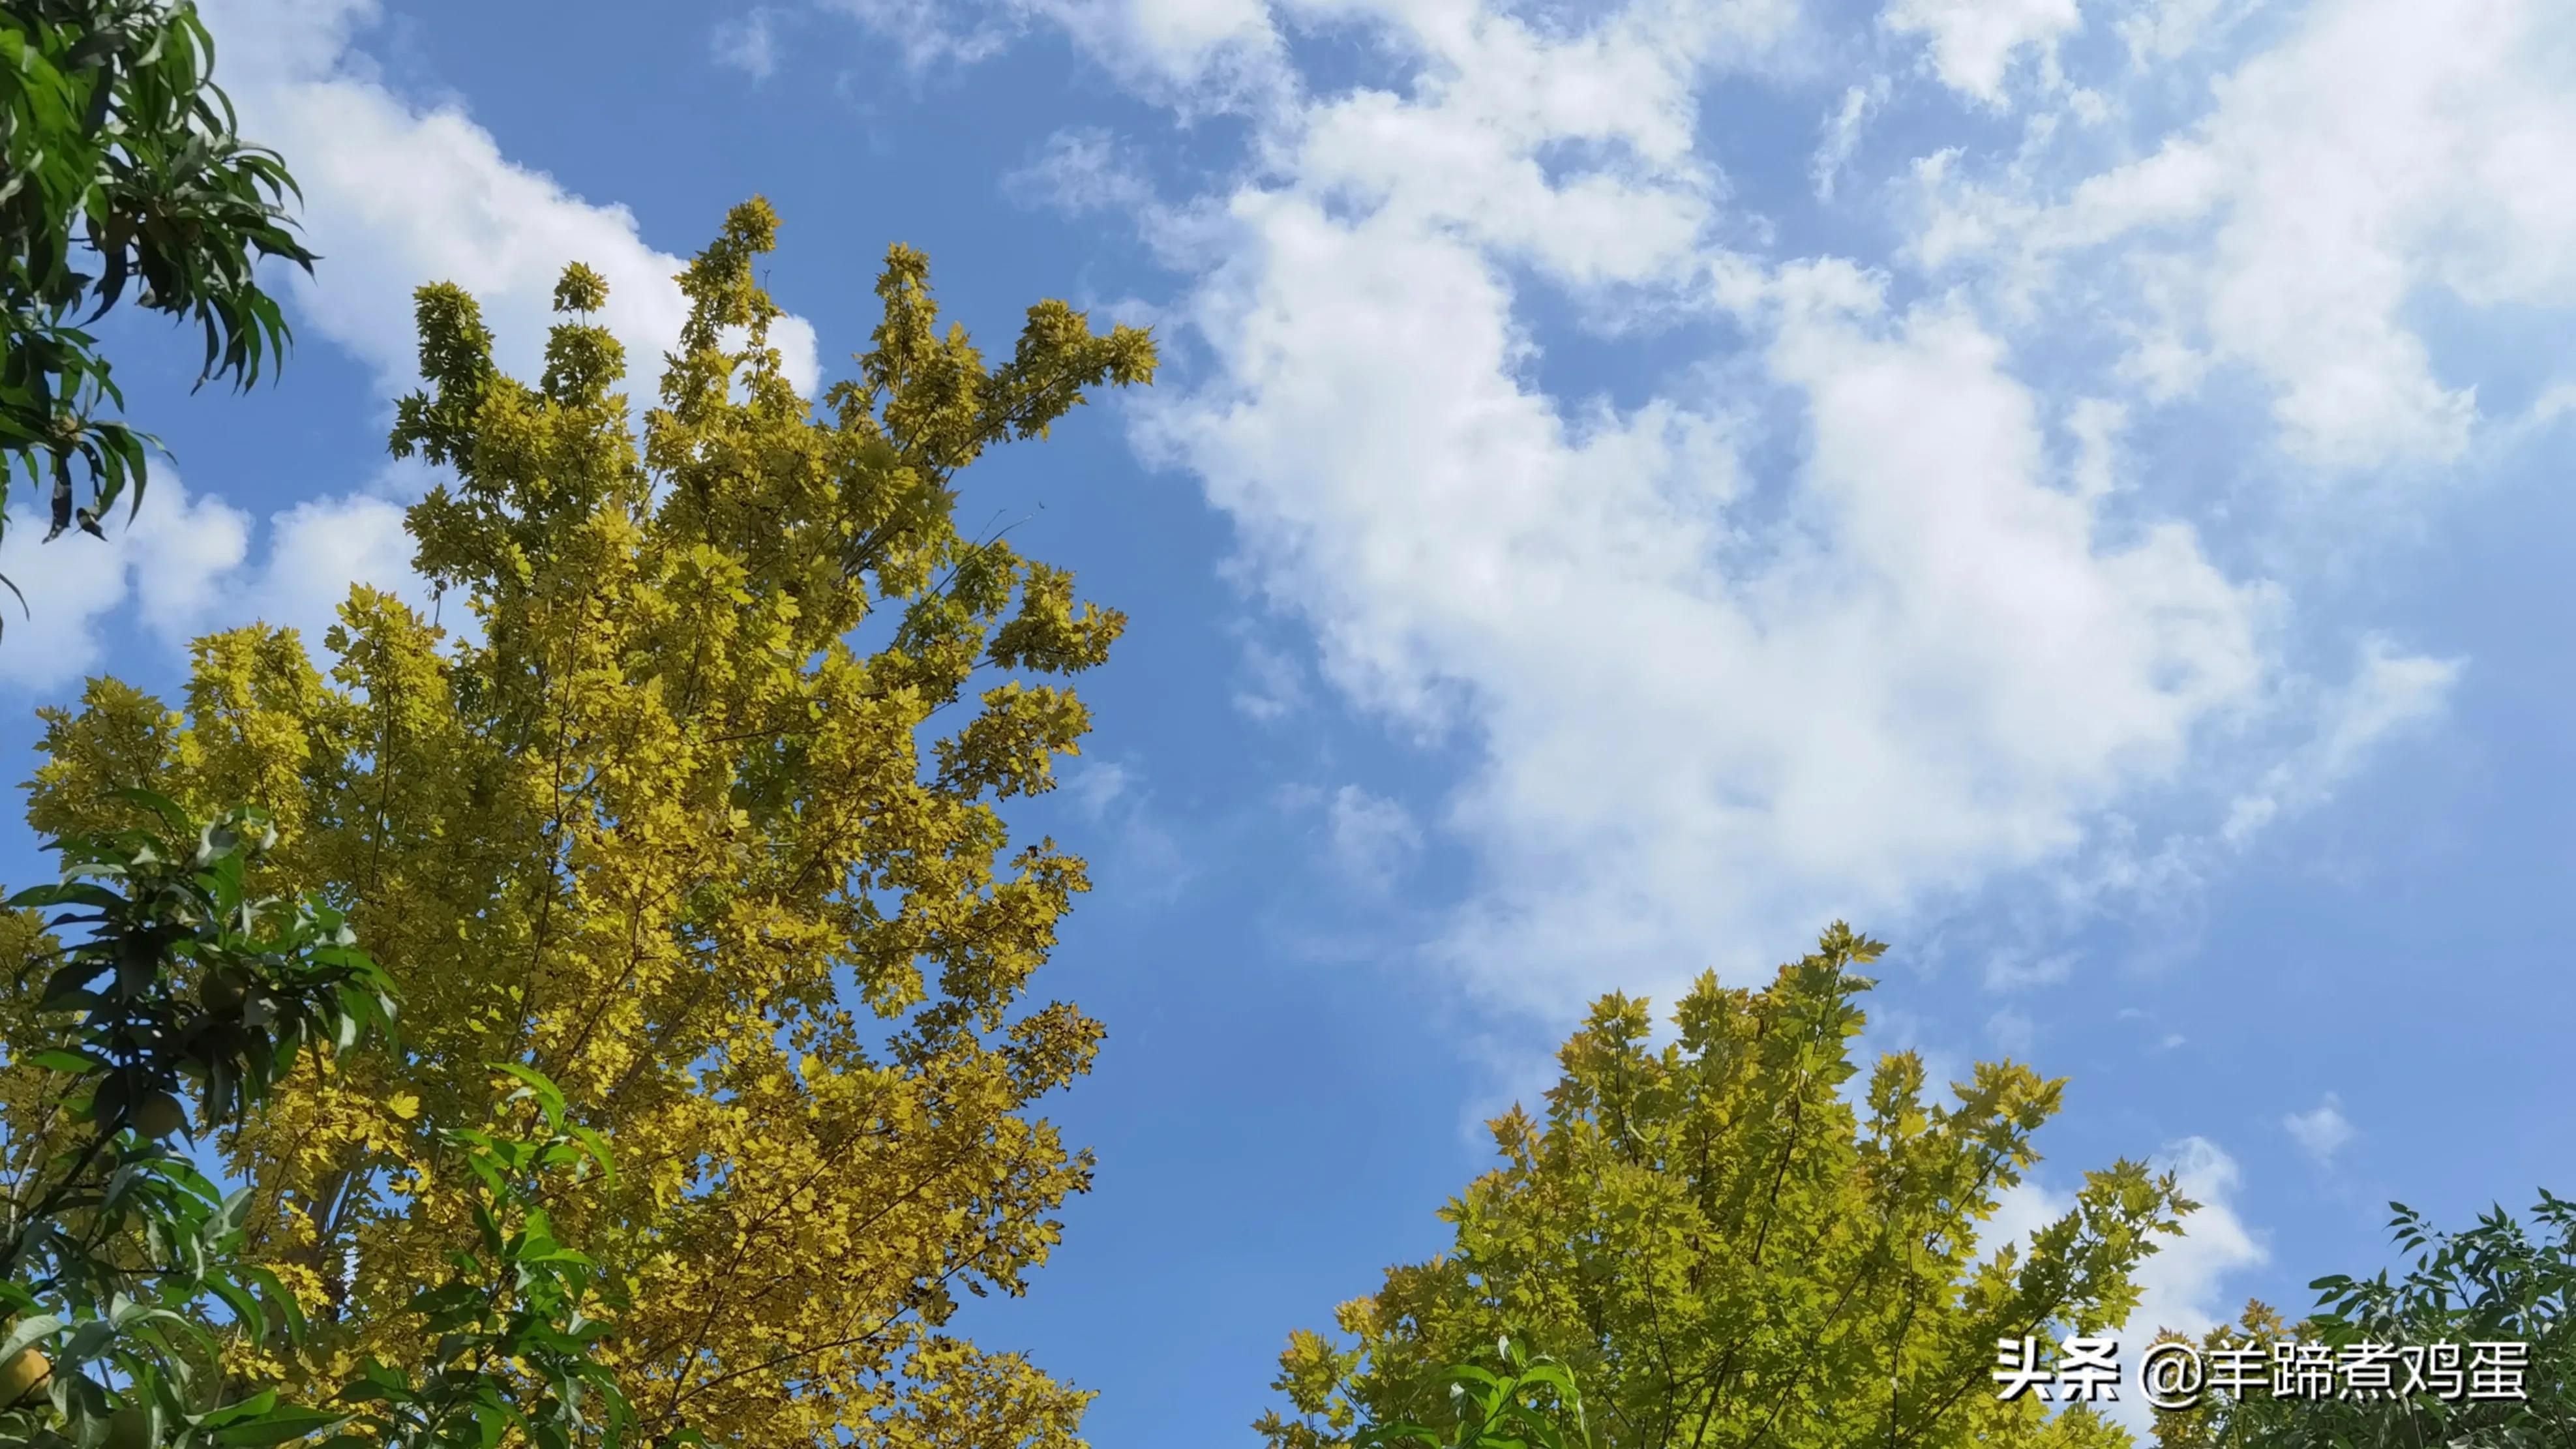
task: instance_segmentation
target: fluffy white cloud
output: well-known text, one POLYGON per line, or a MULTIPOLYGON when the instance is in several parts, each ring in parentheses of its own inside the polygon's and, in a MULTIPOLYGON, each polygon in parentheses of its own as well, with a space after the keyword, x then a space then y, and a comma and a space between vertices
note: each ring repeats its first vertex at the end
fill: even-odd
POLYGON ((2223 1297, 2222 1281, 2232 1274, 2269 1262, 2269 1253, 2240 1218, 2233 1205, 2243 1186, 2243 1173, 2234 1159, 2212 1141, 2194 1135, 2169 1145, 2154 1165, 2175 1175, 2185 1196, 2203 1206, 2186 1220, 2184 1236, 2149 1259, 2138 1274, 2142 1300, 2127 1324, 2132 1332, 2168 1329, 2196 1336, 2235 1316, 2239 1307, 2223 1297))
MULTIPOLYGON (((452 106, 423 111, 385 86, 354 41, 379 12, 374 0, 208 0, 208 24, 224 38, 221 78, 242 112, 244 132, 288 155, 303 190, 306 239, 325 259, 313 281, 295 275, 298 321, 371 364, 390 393, 415 378, 412 290, 425 280, 455 280, 481 298, 504 365, 528 377, 539 371, 553 285, 566 262, 585 260, 609 277, 613 293, 604 317, 648 380, 686 317, 674 277, 685 261, 644 244, 626 208, 591 204, 503 156, 492 136, 452 106)), ((51 690, 104 663, 103 627, 129 603, 145 637, 172 646, 206 629, 256 619, 298 627, 316 649, 351 581, 364 581, 424 603, 397 501, 369 492, 307 500, 269 519, 267 553, 251 562, 252 519, 216 497, 195 498, 164 468, 131 530, 111 524, 111 543, 71 536, 39 549, 40 526, 14 522, 0 551, 0 568, 26 590, 37 614, 0 648, 0 681, 51 690)), ((791 316, 775 332, 792 378, 809 389, 818 375, 811 325, 791 316)))
POLYGON ((402 505, 372 492, 308 500, 268 518, 260 556, 253 559, 254 519, 219 498, 195 495, 167 464, 155 471, 146 503, 128 526, 122 509, 110 520, 105 542, 74 533, 42 545, 42 518, 13 516, 0 547, 0 568, 27 596, 30 617, 13 618, 0 651, 0 682, 38 693, 54 693, 91 672, 132 672, 132 663, 109 658, 109 640, 120 635, 173 655, 203 632, 257 622, 296 628, 316 655, 352 582, 370 583, 426 608, 427 590, 411 569, 412 544, 402 527, 402 505), (133 634, 115 627, 122 620, 138 627, 133 634))
POLYGON ((2329 1166, 2335 1157, 2356 1135, 2355 1129, 2342 1112, 2339 1097, 2329 1092, 2315 1109, 2284 1116, 2283 1125, 2300 1147, 2321 1166, 2329 1166))
MULTIPOLYGON (((253 621, 298 629, 311 651, 322 653, 322 640, 354 582, 389 591, 426 614, 433 608, 426 583, 411 570, 415 544, 403 528, 404 504, 381 496, 362 493, 307 500, 272 516, 268 524, 267 552, 257 567, 228 582, 221 602, 211 602, 190 632, 253 621)), ((453 633, 476 623, 464 610, 443 613, 439 622, 453 633)))
POLYGON ((1433 237, 1464 232, 1501 257, 1529 263, 1571 286, 1675 281, 1696 265, 1696 245, 1712 218, 1714 173, 1691 154, 1693 52, 1665 27, 1629 26, 1573 46, 1497 20, 1457 40, 1447 64, 1423 76, 1410 96, 1364 90, 1307 111, 1293 156, 1296 196, 1336 210, 1353 207, 1367 213, 1377 234, 1433 237), (1550 146, 1609 146, 1624 154, 1617 163, 1548 171, 1540 151, 1550 146))
POLYGON ((2184 1196, 2202 1206, 2185 1220, 2182 1238, 2163 1240, 2158 1252, 2146 1259, 2135 1274, 2141 1300, 2123 1328, 2124 1366, 2132 1379, 2120 1402, 2108 1411, 2143 1439, 2152 1433, 2152 1416, 2136 1378, 2142 1346, 2156 1333, 2168 1329, 2195 1337, 2236 1318, 2244 1300, 2241 1292, 2226 1285, 2268 1262, 2271 1254, 2244 1222, 2235 1204, 2243 1188, 2243 1173, 2234 1159, 2217 1145, 2196 1135, 2169 1145, 2154 1165, 2175 1174, 2184 1196))
MULTIPOLYGON (((686 307, 672 279, 686 261, 645 243, 625 206, 588 203, 547 176, 508 161, 491 135, 452 104, 424 109, 385 86, 355 42, 379 13, 375 0, 209 0, 208 24, 225 38, 222 76, 242 112, 244 132, 288 155, 305 197, 302 215, 308 243, 325 258, 311 282, 296 274, 297 311, 318 331, 373 364, 389 388, 406 387, 416 374, 412 292, 425 281, 453 281, 479 297, 505 367, 528 377, 539 373, 554 284, 567 262, 585 261, 608 278, 612 295, 601 320, 627 345, 630 365, 649 382, 685 320, 686 307)), ((809 389, 819 374, 811 325, 791 316, 774 333, 793 379, 809 389)), ((709 238, 721 218, 708 217, 709 238)))
MULTIPOLYGON (((1764 283, 1768 376, 1797 399, 1810 456, 1794 478, 1743 479, 1721 406, 1668 397, 1623 414, 1570 409, 1527 385, 1512 293, 1493 261, 1519 240, 1473 207, 1480 176, 1506 196, 1530 183, 1519 153, 1487 133, 1491 165, 1451 147, 1441 183, 1365 212, 1328 206, 1299 185, 1242 190, 1228 203, 1237 249, 1198 299, 1194 320, 1226 370, 1223 383, 1155 415, 1156 441, 1192 466, 1239 523, 1271 595, 1296 602, 1321 635, 1324 670, 1352 697, 1416 729, 1458 725, 1481 741, 1483 765, 1454 803, 1449 823, 1483 852, 1486 888, 1460 917, 1451 952, 1500 992, 1555 1007, 1609 980, 1653 984, 1718 953, 1738 966, 1783 948, 1834 910, 1885 909, 2075 844, 2085 809, 2178 765, 2199 722, 2246 699, 2265 676, 2257 592, 2222 578, 2179 523, 2114 539, 2053 465, 2046 421, 1994 338, 1965 313, 1937 305, 1897 311, 1849 267, 1791 267, 1764 283), (1784 526, 1755 526, 1749 484, 1786 496, 1784 526)), ((1654 245, 1670 186, 1576 178, 1633 198, 1646 223, 1589 252, 1525 254, 1576 282, 1679 264, 1687 234, 1654 245)), ((1373 98, 1383 130, 1405 109, 1373 98)), ((1325 176, 1346 175, 1337 143, 1325 176)))
MULTIPOLYGON (((2018 375, 2007 341, 1970 309, 1939 297, 1898 308, 1877 275, 1831 260, 1767 265, 1710 249, 1724 187, 1695 146, 1698 67, 1749 42, 1709 20, 1644 4, 1579 34, 1538 30, 1490 13, 1426 4, 1397 42, 1431 58, 1407 94, 1363 90, 1305 105, 1271 131, 1262 179, 1185 218, 1205 279, 1182 313, 1217 364, 1200 392, 1149 404, 1145 444, 1194 470, 1241 527, 1254 577, 1317 629, 1323 671, 1349 698, 1420 734, 1461 731, 1481 747, 1446 821, 1481 857, 1481 888, 1459 913, 1444 952, 1498 995, 1553 1011, 1608 982, 1663 985, 1709 958, 1753 967, 1835 912, 1887 913, 2082 846, 2092 814, 2136 788, 2173 779, 2210 727, 2256 708, 2283 675, 2266 641, 2275 592, 2222 574, 2183 521, 2109 512, 2123 408, 2103 398, 2049 402, 2018 375), (1739 459, 1743 406, 1687 384, 1623 412, 1571 403, 1535 388, 1511 265, 1584 296, 1694 277, 1763 342, 1754 376, 1784 399, 1806 455, 1794 473, 1748 476, 1739 459)), ((2443 678, 2389 650, 2392 678, 2435 694, 2443 678)))
POLYGON ((2055 43, 2078 28, 2080 17, 2076 0, 1892 0, 1882 18, 1891 31, 1924 37, 1933 67, 1944 84, 1988 103, 2002 102, 2007 72, 2022 51, 2036 52, 2044 66, 2053 70, 2055 43))
MULTIPOLYGON (((1751 969, 1793 948, 1829 914, 1891 915, 2089 849, 2092 891, 2186 876, 2209 838, 2136 842, 2110 813, 2142 792, 2214 788, 2276 812, 2320 800, 2379 736, 2435 707, 2456 668, 2377 644, 2343 694, 2309 684, 2279 653, 2280 589, 2215 564, 2192 522, 2122 458, 2121 430, 2159 395, 2136 368, 2122 396, 2054 394, 2018 353, 2011 312, 1828 258, 1766 259, 1724 245, 1765 228, 1739 213, 1701 135, 1700 98, 1712 69, 1776 54, 1796 7, 1644 0, 1579 21, 1465 0, 1286 0, 1208 23, 1248 56, 1304 26, 1345 26, 1414 68, 1403 86, 1311 94, 1301 81, 1264 91, 1247 178, 1191 205, 1159 204, 1095 132, 1064 135, 1030 176, 1067 201, 1140 213, 1160 254, 1197 277, 1167 317, 1199 345, 1195 390, 1163 393, 1139 409, 1141 446, 1194 472, 1237 524, 1252 587, 1313 628, 1324 682, 1408 734, 1465 741, 1472 764, 1440 823, 1468 845, 1477 877, 1439 949, 1495 998, 1555 1012, 1607 984, 1659 988, 1706 962, 1751 969), (1721 315, 1753 343, 1620 409, 1543 390, 1526 304, 1544 287, 1638 328, 1721 315), (2211 772, 2218 736, 2268 714, 2269 734, 2315 740, 2211 772)), ((2331 372, 2371 353, 2339 342, 2292 355, 2296 323, 2264 323, 2158 230, 2261 225, 2243 143, 2195 142, 2059 199, 2020 172, 1981 190, 1957 156, 1926 164, 1933 225, 1905 255, 1931 268, 2000 259, 2025 274, 2110 240, 2172 267, 2134 277, 2132 312, 2176 323, 2137 348, 2179 387, 2213 359, 2277 363, 2286 423, 2361 447, 2300 399, 2342 396, 2331 372)), ((2056 47, 2083 22, 2072 0, 1985 7, 1899 0, 1886 23, 1926 39, 1945 84, 1991 101, 2026 59, 2062 106, 2034 121, 2034 148, 2066 107, 2102 106, 2056 81, 2056 47)), ((1138 3, 1002 0, 952 15, 991 34, 1054 22, 1097 50, 1126 34, 1119 74, 1182 77, 1195 50, 1148 38, 1138 3)), ((2233 6, 2171 0, 2122 15, 2140 62, 2232 22, 2233 6)), ((1837 175, 1885 85, 1867 79, 1830 115, 1817 175, 1837 175)), ((2269 84, 2250 66, 2221 93, 2219 117, 2249 110, 2269 84)), ((839 0, 840 8, 892 25, 892 0, 839 0)), ((2408 426, 2385 394, 2368 401, 2370 427, 2408 426)))
POLYGON ((144 623, 164 643, 181 640, 221 594, 226 578, 248 554, 250 519, 217 499, 193 497, 176 471, 165 464, 154 470, 143 505, 131 518, 121 504, 105 523, 106 541, 72 531, 43 544, 46 521, 34 500, 22 511, 14 509, 0 543, 0 570, 24 596, 27 610, 20 614, 15 596, 0 600, 11 616, 0 649, 0 681, 36 692, 53 692, 91 673, 113 672, 118 662, 107 658, 106 625, 133 601, 144 623))
MULTIPOLYGON (((2155 391, 2189 390, 2215 365, 2246 366, 2269 381, 2282 437, 2299 458, 2335 471, 2447 462, 2463 456, 2480 413, 2474 387, 2439 367, 2410 309, 2432 292, 2474 309, 2576 305, 2576 180, 2557 159, 2576 147, 2576 12, 2547 0, 2471 0, 2435 7, 2404 0, 2318 0, 2298 13, 2285 38, 2216 80, 2208 113, 2135 160, 2065 183, 2046 168, 2017 169, 1997 183, 1968 178, 1954 156, 1934 158, 1921 173, 1932 204, 1915 253, 1930 265, 1999 258, 2023 286, 2090 255, 2082 296, 2127 296, 2133 304, 2132 371, 2155 391)), ((2232 7, 2171 4, 2133 19, 2132 43, 2153 54, 2230 16, 2232 7)))

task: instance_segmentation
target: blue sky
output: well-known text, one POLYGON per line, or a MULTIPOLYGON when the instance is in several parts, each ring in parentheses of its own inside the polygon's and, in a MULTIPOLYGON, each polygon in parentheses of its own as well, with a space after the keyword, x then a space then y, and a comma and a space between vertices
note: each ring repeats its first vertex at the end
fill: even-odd
POLYGON ((963 502, 1134 619, 1092 697, 1100 729, 1066 786, 1026 818, 1091 852, 1097 877, 1050 974, 1112 1032, 1098 1072, 1058 1105, 1102 1170, 1029 1298, 976 1312, 975 1331, 1097 1391, 1093 1439, 1174 1448, 1247 1438, 1283 1337, 1441 1242, 1432 1210, 1480 1167, 1479 1119, 1546 1081, 1547 1051, 1596 992, 1671 993, 1702 966, 1752 982, 1838 914, 1893 942, 1871 1036, 1951 1072, 2004 1053, 2074 1079, 2039 1176, 2004 1215, 2023 1230, 2115 1155, 2161 1156, 2208 1206, 2147 1275, 2154 1322, 2198 1329, 2256 1295, 2304 1307, 2308 1278, 2382 1263, 2388 1198, 2452 1219, 2575 1183, 2564 1028, 2576 1004, 2554 913, 2573 855, 2567 643, 2576 178, 2576 13, 2547 0, 1628 0, 787 0, 760 7, 208 0, 223 80, 303 181, 321 278, 292 292, 301 344, 280 386, 189 398, 186 341, 132 320, 113 329, 137 416, 176 451, 136 525, 107 546, 12 528, 0 560, 39 608, 0 643, 0 730, 24 763, 34 709, 104 669, 169 688, 194 633, 259 616, 317 633, 349 581, 409 578, 399 508, 423 483, 382 456, 389 398, 411 380, 410 287, 443 277, 482 295, 511 357, 534 358, 554 274, 578 257, 612 279, 611 323, 646 357, 677 330, 671 274, 739 198, 765 193, 787 220, 770 273, 807 375, 829 381, 865 341, 875 260, 896 239, 927 249, 948 311, 997 346, 1041 295, 1161 330, 1162 381, 975 469, 963 502))

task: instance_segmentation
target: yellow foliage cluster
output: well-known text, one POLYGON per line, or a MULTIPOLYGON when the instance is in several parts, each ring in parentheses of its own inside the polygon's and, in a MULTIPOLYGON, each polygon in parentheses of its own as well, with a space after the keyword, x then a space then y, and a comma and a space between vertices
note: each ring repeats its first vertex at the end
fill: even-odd
POLYGON ((312 1348, 276 1368, 298 1384, 336 1384, 362 1354, 417 1364, 427 1351, 403 1304, 473 1232, 463 1196, 428 1170, 428 1122, 481 1122, 498 1095, 488 1063, 526 1063, 561 1083, 581 1119, 613 1139, 621 1173, 549 1207, 562 1233, 623 1276, 632 1297, 608 1349, 650 1434, 685 1423, 734 1444, 1071 1443, 1086 1395, 941 1332, 959 1291, 1016 1293, 1058 1238, 1052 1214, 1091 1172, 1031 1105, 1088 1069, 1101 1029, 1071 1006, 1026 999, 1085 870, 1050 841, 1014 845, 998 802, 1044 789, 1089 722, 1061 677, 1102 662, 1124 618, 1076 600, 1070 576, 954 527, 952 477, 992 443, 1040 434, 1090 389, 1150 380, 1153 343, 1133 328, 1098 334, 1061 302, 1035 306, 1012 358, 988 367, 958 329, 939 330, 921 256, 894 248, 878 287, 885 314, 855 378, 810 403, 787 382, 768 332, 780 312, 753 279, 777 223, 753 201, 680 278, 693 312, 639 429, 621 392, 621 348, 589 318, 606 296, 595 272, 569 269, 538 384, 503 377, 472 298, 443 285, 418 294, 424 391, 402 401, 393 445, 453 471, 408 519, 442 614, 361 586, 343 608, 326 674, 292 632, 252 626, 199 641, 181 708, 99 679, 76 710, 50 712, 29 819, 50 835, 121 823, 115 787, 147 785, 204 812, 242 801, 267 807, 282 833, 261 888, 326 891, 403 988, 402 1048, 308 1068, 223 1151, 255 1189, 256 1248, 317 1318, 312 1348), (442 630, 461 600, 472 626, 442 630))

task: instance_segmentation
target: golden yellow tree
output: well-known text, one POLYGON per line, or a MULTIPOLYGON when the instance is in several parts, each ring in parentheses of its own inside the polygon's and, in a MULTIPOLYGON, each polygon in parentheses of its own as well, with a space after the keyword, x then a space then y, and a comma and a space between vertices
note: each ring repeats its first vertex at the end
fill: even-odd
POLYGON ((392 445, 454 471, 409 517, 422 574, 473 611, 474 629, 448 635, 410 603, 357 587, 328 639, 339 661, 323 675, 292 632, 253 626, 200 640, 180 710, 112 680, 92 681, 77 711, 50 711, 28 818, 51 835, 122 820, 114 788, 147 785, 204 812, 240 801, 266 806, 282 832, 261 887, 326 892, 403 987, 402 1049, 302 1070, 262 1118, 221 1145, 255 1189, 256 1246, 318 1320, 312 1347, 269 1369, 318 1389, 367 1355, 416 1364, 427 1350, 403 1303, 474 1231, 464 1198, 428 1172, 424 1120, 478 1121, 497 1091, 488 1063, 524 1063, 559 1081, 583 1124, 614 1139, 621 1175, 551 1206, 563 1233, 621 1273, 632 1301, 608 1350, 649 1432, 690 1424, 721 1443, 1069 1444, 1086 1397, 1026 1362, 942 1334, 959 1290, 1016 1294, 1058 1238, 1053 1213, 1091 1171, 1031 1105, 1087 1070, 1102 1031, 1071 1006, 1026 997, 1085 871, 1051 841, 1014 843, 999 802, 1044 790, 1089 723, 1063 676, 1101 663, 1124 617, 1075 600, 1071 576, 955 528, 953 477, 993 443, 1041 434, 1094 387, 1150 380, 1152 340, 1129 327, 1101 335, 1062 302, 1035 306, 1012 358, 989 368, 958 329, 939 330, 921 255, 893 248, 878 286, 884 316, 855 378, 811 405, 786 380, 768 332, 779 312, 752 275, 777 223, 755 200, 680 277, 693 311, 637 436, 595 272, 567 270, 539 384, 501 376, 472 298, 443 285, 419 293, 423 392, 402 401, 392 445))

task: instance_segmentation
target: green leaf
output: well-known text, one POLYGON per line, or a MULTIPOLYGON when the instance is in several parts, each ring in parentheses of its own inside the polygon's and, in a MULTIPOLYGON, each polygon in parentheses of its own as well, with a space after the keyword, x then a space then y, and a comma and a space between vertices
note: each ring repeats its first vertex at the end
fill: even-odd
POLYGON ((522 1082, 525 1094, 538 1102, 550 1126, 559 1129, 567 1108, 565 1099, 559 1088, 547 1077, 533 1069, 516 1063, 495 1063, 492 1069, 522 1082))
POLYGON ((300 1405, 287 1404, 275 1407, 258 1418, 224 1427, 214 1434, 214 1442, 226 1449, 264 1449, 335 1430, 350 1422, 350 1416, 300 1405))
POLYGON ((23 1318, 11 1327, 5 1338, 0 1338, 0 1363, 12 1362, 20 1353, 29 1347, 49 1339, 65 1327, 63 1318, 52 1314, 39 1314, 23 1318))
POLYGON ((76 1075, 109 1069, 111 1063, 85 1050, 65 1048, 50 1048, 29 1054, 25 1059, 26 1064, 46 1070, 76 1075))

